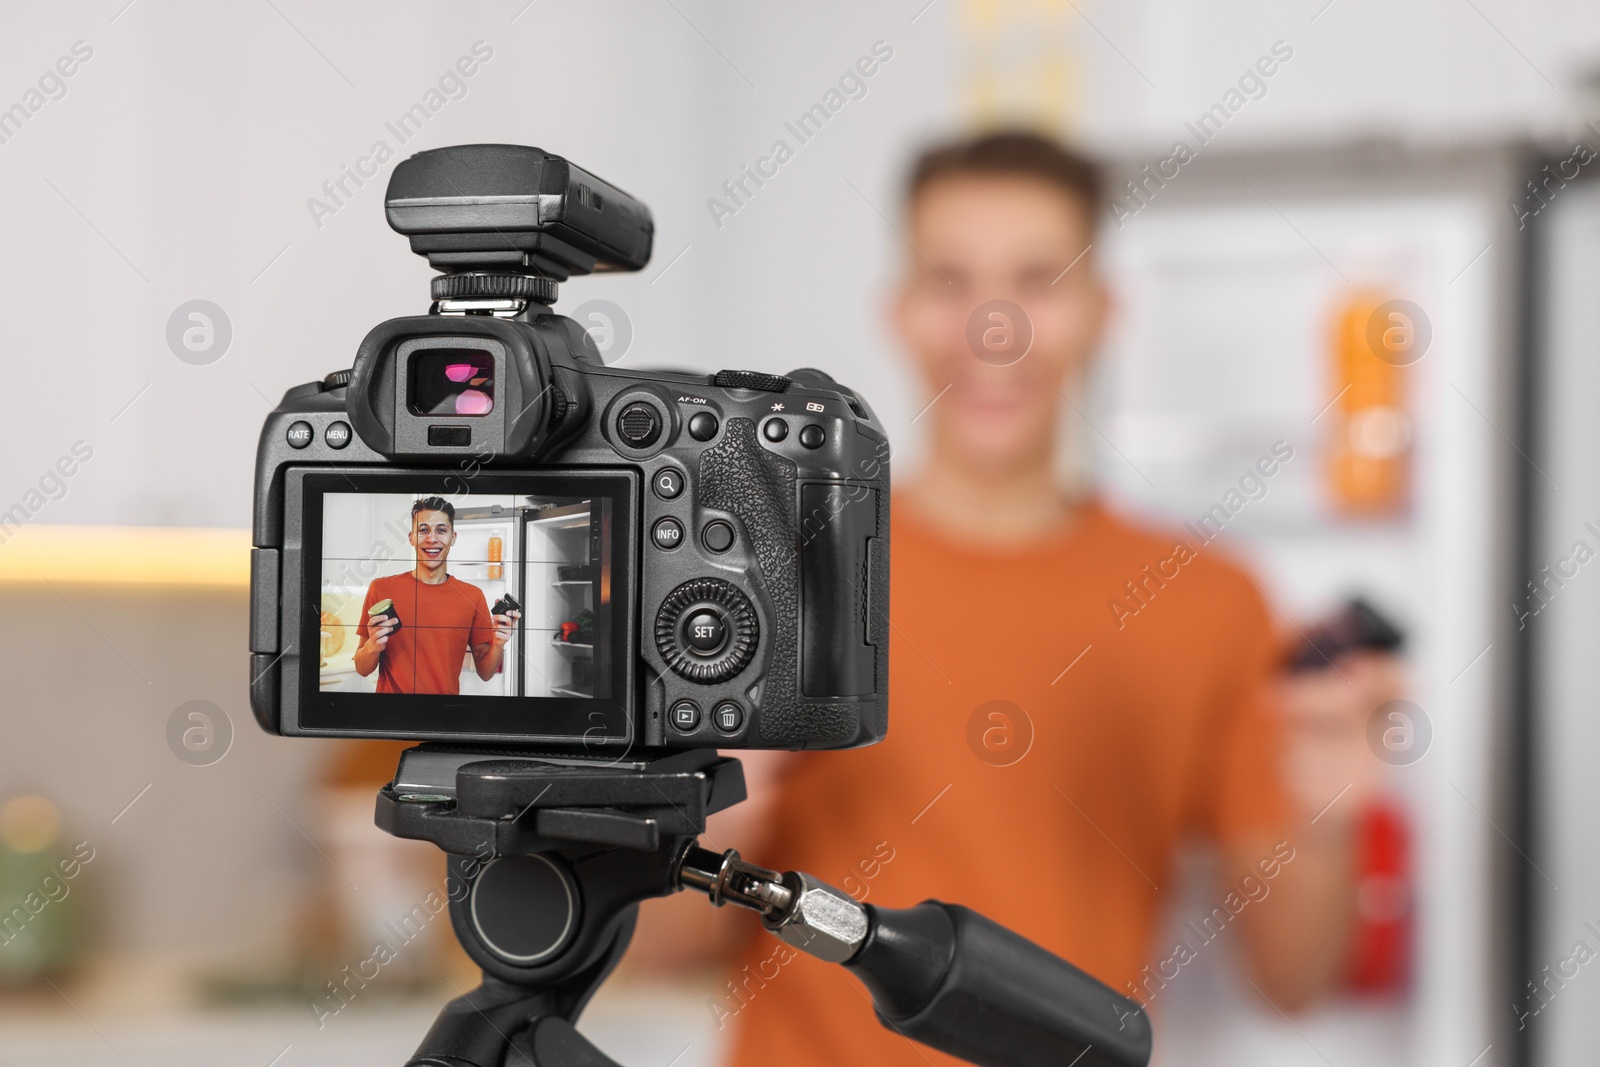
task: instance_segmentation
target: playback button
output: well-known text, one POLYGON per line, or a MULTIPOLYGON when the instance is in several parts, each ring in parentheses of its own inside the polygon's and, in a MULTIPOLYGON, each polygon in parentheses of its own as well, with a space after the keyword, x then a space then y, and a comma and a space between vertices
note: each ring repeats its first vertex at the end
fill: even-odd
POLYGON ((672 724, 676 729, 682 732, 691 732, 699 726, 700 713, 699 708, 693 702, 685 700, 677 703, 672 706, 669 713, 672 724))

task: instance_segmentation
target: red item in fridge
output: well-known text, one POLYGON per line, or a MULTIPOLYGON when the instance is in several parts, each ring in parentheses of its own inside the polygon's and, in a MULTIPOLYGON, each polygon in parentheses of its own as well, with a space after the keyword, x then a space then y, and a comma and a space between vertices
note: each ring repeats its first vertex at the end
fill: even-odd
POLYGON ((1346 986, 1353 991, 1372 994, 1391 993, 1403 988, 1409 975, 1413 909, 1410 821, 1395 800, 1379 799, 1369 803, 1356 824, 1357 916, 1346 986))

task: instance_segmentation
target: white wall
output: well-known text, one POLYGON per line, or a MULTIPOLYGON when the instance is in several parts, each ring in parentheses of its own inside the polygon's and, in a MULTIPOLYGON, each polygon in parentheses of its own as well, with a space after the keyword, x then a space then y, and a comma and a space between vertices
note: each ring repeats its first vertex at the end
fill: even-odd
POLYGON ((1543 79, 1574 85, 1600 38, 1595 3, 1428 2, 1238 3, 1224 13, 1192 0, 1059 4, 949 0, 783 7, 726 3, 489 3, 208 4, 196 0, 108 0, 90 5, 8 6, 0 39, 0 107, 21 99, 34 78, 81 39, 95 54, 0 150, 0 284, 8 296, 4 347, 13 396, 0 472, 0 508, 18 500, 80 438, 96 453, 34 522, 246 525, 257 421, 287 386, 348 365, 363 333, 383 318, 423 310, 428 272, 381 220, 382 174, 317 227, 306 202, 385 134, 384 124, 417 100, 479 39, 495 52, 405 150, 478 140, 530 142, 567 154, 651 203, 658 223, 657 258, 643 276, 580 280, 566 287, 563 308, 601 295, 624 307, 635 328, 630 361, 770 368, 817 364, 860 386, 890 423, 907 458, 918 451, 908 425, 922 399, 906 393, 879 325, 879 295, 903 246, 892 228, 900 168, 911 143, 975 113, 985 77, 1025 103, 1038 101, 1047 60, 1065 71, 1053 110, 1096 144, 1133 152, 1163 148, 1278 38, 1296 55, 1224 133, 1229 145, 1308 143, 1359 133, 1453 140, 1569 124, 1575 105, 1543 79), (715 223, 705 201, 761 153, 879 39, 895 51, 867 86, 736 215, 715 223), (167 348, 166 319, 179 304, 198 297, 220 304, 233 324, 231 348, 212 366, 185 365, 167 348))

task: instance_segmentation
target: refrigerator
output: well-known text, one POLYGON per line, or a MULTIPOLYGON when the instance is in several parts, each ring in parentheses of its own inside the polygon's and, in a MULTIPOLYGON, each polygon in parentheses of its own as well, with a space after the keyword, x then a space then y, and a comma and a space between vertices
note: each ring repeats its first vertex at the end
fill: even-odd
MULTIPOLYGON (((1099 249, 1117 297, 1116 325, 1085 402, 1067 413, 1114 507, 1171 528, 1197 522, 1266 455, 1293 453, 1230 520, 1218 546, 1250 572, 1289 639, 1355 594, 1370 601, 1405 630, 1409 697, 1425 714, 1431 735, 1422 757, 1386 772, 1385 787, 1410 822, 1410 977, 1399 988, 1379 996, 1344 995, 1306 1015, 1286 1016, 1244 980, 1227 947, 1187 969, 1156 1006, 1157 1063, 1194 1065, 1355 1063, 1460 1067, 1522 1062, 1506 1005, 1520 913, 1506 886, 1520 860, 1504 834, 1515 808, 1516 770, 1504 744, 1513 714, 1514 643, 1503 596, 1515 546, 1514 502, 1526 473, 1514 446, 1522 258, 1513 215, 1505 209, 1521 182, 1527 155, 1514 145, 1442 148, 1366 143, 1203 155, 1159 188, 1140 177, 1144 159, 1119 162, 1110 192, 1137 208, 1106 224, 1099 249), (1409 328, 1428 331, 1422 355, 1399 370, 1354 374, 1345 355, 1351 336, 1393 301, 1404 301, 1409 328)), ((1187 858, 1184 896, 1167 920, 1172 932, 1213 897, 1206 852, 1187 858)))
POLYGON ((480 588, 490 605, 509 592, 522 606, 522 614, 506 647, 503 669, 487 683, 478 678, 469 661, 463 668, 462 694, 590 698, 597 695, 596 679, 609 676, 609 653, 604 638, 611 604, 602 589, 606 530, 603 505, 593 500, 551 502, 527 496, 512 504, 457 508, 457 544, 452 553, 452 573, 480 588), (490 550, 496 537, 500 546, 490 550))

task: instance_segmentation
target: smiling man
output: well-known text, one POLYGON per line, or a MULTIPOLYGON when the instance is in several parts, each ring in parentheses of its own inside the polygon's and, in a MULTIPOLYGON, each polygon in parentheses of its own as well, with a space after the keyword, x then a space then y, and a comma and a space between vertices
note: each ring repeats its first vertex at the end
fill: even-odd
MULTIPOLYGON (((1001 132, 934 148, 917 161, 908 184, 903 269, 889 317, 925 401, 926 458, 894 495, 890 730, 884 743, 857 752, 747 758, 752 800, 718 817, 707 838, 734 843, 765 864, 807 870, 874 904, 902 908, 931 897, 972 906, 1160 1012, 1178 956, 1219 950, 1155 942, 1177 875, 1176 855, 1186 840, 1209 840, 1218 860, 1206 919, 1246 968, 1265 1014, 1301 1007, 1339 985, 1355 913, 1351 819, 1360 800, 1331 789, 1309 798, 1286 786, 1286 715, 1276 676, 1282 654, 1266 604, 1248 576, 1216 545, 1189 543, 1184 568, 1169 580, 1149 576, 1189 535, 1131 523, 1070 477, 1062 428, 1075 414, 1112 302, 1096 261, 1101 190, 1093 163, 1033 133, 1001 132), (1107 606, 1143 582, 1148 605, 1132 620, 1107 606)), ((792 952, 775 960, 772 938, 757 932, 710 1009, 719 1026, 735 1029, 731 1063, 780 1067, 825 1063, 923 1066, 956 1061, 911 1044, 874 1020, 865 992, 841 969, 792 952)), ((718 942, 691 920, 645 934, 658 959, 707 951, 718 942)), ((1337 686, 1329 702, 1361 711, 1358 687, 1337 686)), ((1338 782, 1357 782, 1361 768, 1343 767, 1338 782)))
POLYGON ((415 567, 409 572, 377 578, 369 584, 356 633, 359 645, 353 657, 356 672, 365 678, 378 669, 377 693, 458 695, 466 654, 471 653, 477 675, 486 682, 499 670, 519 612, 490 617, 484 595, 477 587, 448 574, 448 556, 457 539, 454 506, 441 497, 426 497, 413 502, 408 540, 415 550, 415 567), (369 616, 371 609, 387 600, 387 608, 369 616))

